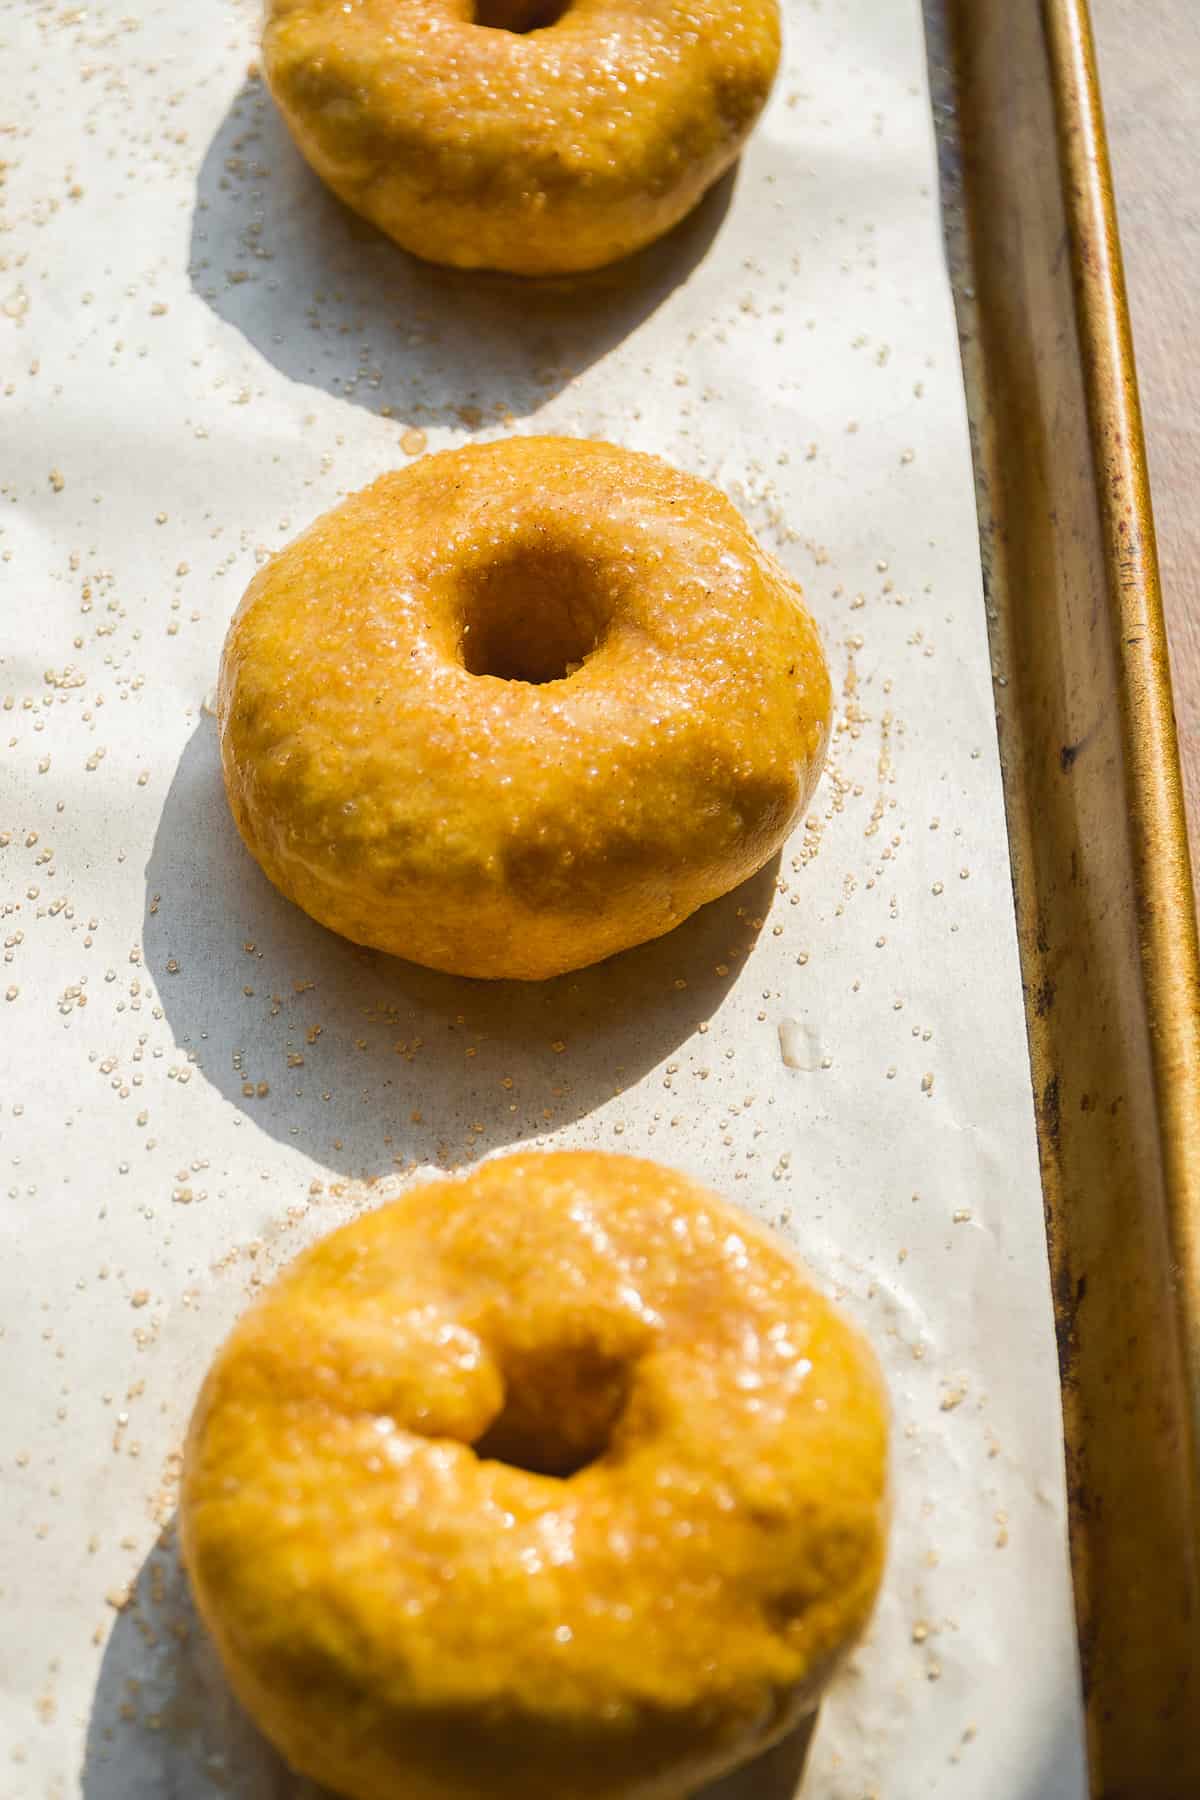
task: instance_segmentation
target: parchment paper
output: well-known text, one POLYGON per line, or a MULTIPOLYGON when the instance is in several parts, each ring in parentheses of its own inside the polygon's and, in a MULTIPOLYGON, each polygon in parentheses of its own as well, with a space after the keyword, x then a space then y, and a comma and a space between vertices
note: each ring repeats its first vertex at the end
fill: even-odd
MULTIPOLYGON (((644 1152, 696 1174, 787 1231, 880 1347, 894 1396, 896 1527, 887 1588, 874 1628, 824 1707, 803 1780, 805 1796, 1056 1800, 1083 1792, 1080 1709, 1066 1554, 1059 1395, 961 378, 940 231, 918 0, 790 0, 786 71, 742 166, 680 231, 631 267, 550 291, 421 268, 344 213, 300 163, 253 74, 254 5, 9 0, 0 15, 8 183, 1 275, 0 773, 3 1518, 0 1792, 14 1800, 293 1795, 302 1791, 234 1709, 188 1604, 170 1532, 179 1441, 203 1367, 246 1295, 294 1250, 415 1172, 534 1140, 644 1152), (255 564, 343 494, 416 452, 480 435, 552 429, 656 450, 724 485, 809 591, 842 695, 832 759, 808 820, 777 866, 661 943, 545 989, 492 988, 440 978, 347 947, 275 896, 238 845, 220 790, 209 697, 224 629, 255 564)), ((785 1800, 801 1777, 795 1742, 722 1794, 785 1800)))

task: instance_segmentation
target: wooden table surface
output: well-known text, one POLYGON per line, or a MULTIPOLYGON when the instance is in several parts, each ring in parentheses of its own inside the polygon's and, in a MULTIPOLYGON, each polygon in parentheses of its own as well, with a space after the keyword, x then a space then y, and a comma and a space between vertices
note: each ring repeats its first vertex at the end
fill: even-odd
POLYGON ((1194 875, 1200 876, 1200 179, 1200 0, 1091 0, 1130 298, 1172 661, 1175 701, 1190 827, 1194 875))

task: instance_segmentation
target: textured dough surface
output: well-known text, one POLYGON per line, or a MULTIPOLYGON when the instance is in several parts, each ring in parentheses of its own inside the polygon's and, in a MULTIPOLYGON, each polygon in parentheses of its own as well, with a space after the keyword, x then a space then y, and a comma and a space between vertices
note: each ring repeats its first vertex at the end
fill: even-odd
POLYGON ((873 1356, 775 1240, 697 1184, 648 1162, 583 1151, 503 1158, 457 1180, 432 1182, 335 1233, 299 1258, 235 1328, 206 1380, 187 1441, 181 1514, 184 1550, 197 1598, 240 1697, 295 1767, 356 1800, 674 1800, 773 1742, 816 1704, 823 1681, 867 1620, 880 1579, 887 1521, 885 1399, 873 1356), (497 1459, 501 1455, 563 1470, 595 1457, 565 1478, 497 1459))
POLYGON ((272 881, 312 916, 350 939, 454 974, 543 979, 659 936, 758 870, 782 844, 819 776, 829 730, 830 684, 816 629, 795 585, 759 546, 738 511, 713 488, 657 459, 584 439, 518 438, 434 455, 380 480, 327 515, 257 574, 226 638, 217 697, 225 785, 241 836, 272 881), (468 665, 517 669, 530 679, 471 673, 468 665))
MULTIPOLYGON (((303 154, 340 197, 410 251, 435 262, 533 275, 582 271, 611 262, 660 236, 685 215, 735 159, 768 94, 780 57, 780 30, 777 0, 571 0, 560 18, 542 30, 498 29, 476 24, 476 0, 269 0, 263 48, 267 81, 303 154)), ((524 25, 552 10, 534 0, 483 0, 480 15, 524 25)))

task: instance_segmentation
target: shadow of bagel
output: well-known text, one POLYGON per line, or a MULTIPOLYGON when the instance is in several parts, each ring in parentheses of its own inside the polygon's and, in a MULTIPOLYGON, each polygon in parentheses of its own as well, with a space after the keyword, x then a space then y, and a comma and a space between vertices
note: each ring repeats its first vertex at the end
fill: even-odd
MULTIPOLYGON (((245 1714, 229 1688, 214 1647, 194 1607, 173 1524, 165 1529, 143 1564, 108 1638, 88 1724, 80 1791, 82 1800, 202 1800, 209 1795, 227 1800, 338 1800, 337 1796, 292 1772, 245 1714)), ((794 1800, 816 1719, 808 1719, 782 1743, 735 1774, 705 1788, 690 1800, 794 1800)))
POLYGON ((338 201, 304 162, 262 82, 251 79, 239 91, 205 155, 198 181, 188 269, 195 293, 286 377, 378 412, 386 408, 401 422, 457 419, 471 429, 507 416, 532 414, 575 375, 605 355, 659 307, 704 259, 730 203, 737 171, 723 177, 688 217, 663 239, 624 261, 586 276, 540 280, 441 268, 408 255, 338 201))
POLYGON ((140 1569, 107 1640, 89 1718, 80 1785, 81 1800, 198 1800, 219 1794, 227 1800, 337 1800, 316 1785, 293 1774, 251 1722, 229 1689, 213 1644, 195 1611, 173 1524, 165 1529, 140 1569))
MULTIPOLYGON (((585 970, 542 983, 488 982, 450 977, 353 945, 314 922, 270 885, 241 843, 224 799, 215 722, 205 718, 188 741, 166 797, 146 872, 143 958, 175 1037, 207 1080, 272 1138, 300 1149, 332 1171, 367 1179, 418 1165, 453 1166, 583 1119, 655 1067, 713 1015, 743 966, 774 897, 778 857, 735 892, 701 910, 669 935, 585 970)), ((621 1149, 621 1134, 614 1129, 609 1147, 621 1149)))

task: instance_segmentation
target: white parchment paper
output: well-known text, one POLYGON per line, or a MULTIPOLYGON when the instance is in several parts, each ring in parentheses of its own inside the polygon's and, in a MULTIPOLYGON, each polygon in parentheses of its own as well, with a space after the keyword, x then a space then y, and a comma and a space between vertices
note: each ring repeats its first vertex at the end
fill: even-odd
POLYGON ((824 1707, 802 1778, 795 1744, 721 1792, 761 1800, 792 1796, 1064 1800, 1083 1792, 1080 1710, 1066 1551, 1059 1395, 961 378, 940 233, 918 0, 790 0, 786 71, 742 166, 682 229, 631 267, 550 291, 421 268, 342 212, 302 166, 252 73, 257 9, 213 0, 8 0, 0 11, 7 188, 0 251, 0 897, 0 1154, 3 1609, 0 1630, 0 1793, 12 1800, 294 1795, 304 1791, 235 1711, 190 1610, 170 1533, 179 1441, 204 1364, 249 1292, 295 1249, 406 1177, 534 1139, 644 1152, 692 1172, 788 1232, 880 1347, 894 1396, 897 1520, 887 1588, 873 1631, 824 1707), (314 926, 269 889, 238 844, 221 795, 209 696, 226 621, 257 563, 341 495, 419 451, 480 435, 551 428, 658 451, 725 486, 806 587, 825 634, 841 701, 830 766, 807 821, 777 866, 661 943, 542 989, 461 984, 357 951, 314 926))

